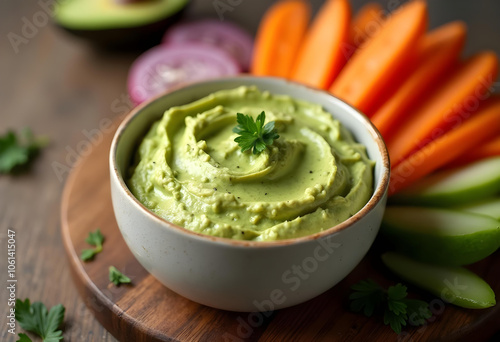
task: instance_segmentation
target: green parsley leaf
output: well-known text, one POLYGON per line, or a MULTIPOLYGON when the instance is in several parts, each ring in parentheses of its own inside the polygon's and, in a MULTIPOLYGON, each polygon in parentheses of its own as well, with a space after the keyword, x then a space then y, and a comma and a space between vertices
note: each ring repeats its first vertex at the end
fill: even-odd
POLYGON ((384 313, 384 324, 389 325, 392 329, 392 330, 398 334, 400 334, 402 330, 402 326, 406 326, 406 324, 407 318, 406 313, 401 315, 394 312, 390 310, 386 310, 384 313))
POLYGON ((89 232, 89 234, 85 241, 94 247, 93 249, 83 249, 80 256, 81 260, 86 261, 92 260, 96 254, 100 253, 102 250, 102 246, 104 241, 104 237, 100 231, 98 228, 95 232, 89 232))
POLYGON ((82 249, 81 255, 80 257, 82 261, 87 261, 92 260, 97 253, 96 252, 94 249, 84 249, 83 251, 82 249))
POLYGON ((355 312, 359 312, 363 311, 364 315, 370 317, 374 313, 375 309, 381 305, 385 298, 384 292, 382 288, 377 283, 370 279, 366 279, 352 286, 351 288, 353 291, 349 297, 351 300, 350 309, 355 312))
MULTIPOLYGON (((29 299, 23 301, 17 298, 15 308, 15 316, 21 327, 26 330, 34 333, 41 337, 44 342, 56 342, 62 340, 62 330, 57 330, 64 320, 65 307, 60 304, 53 307, 48 311, 45 305, 40 302, 35 302, 31 304, 29 299)), ((21 341, 28 341, 25 339, 31 340, 25 334, 25 337, 20 335, 21 341)))
POLYGON ((399 283, 397 285, 389 287, 387 293, 387 301, 388 309, 397 315, 406 315, 406 304, 402 301, 407 295, 407 287, 399 283))
POLYGON ((15 173, 19 171, 23 171, 38 154, 41 148, 47 145, 47 139, 43 138, 34 138, 34 137, 30 129, 25 128, 19 136, 13 131, 9 131, 4 135, 0 137, 0 173, 15 173))
POLYGON ((119 271, 114 266, 110 266, 109 269, 109 280, 117 286, 124 283, 131 283, 131 279, 123 274, 119 271))
POLYGON ((264 151, 268 145, 272 145, 275 139, 280 138, 275 127, 275 122, 273 121, 264 125, 265 119, 265 113, 263 110, 254 122, 251 116, 240 113, 237 113, 237 126, 233 128, 233 132, 240 135, 233 140, 240 146, 242 153, 248 150, 252 150, 253 154, 258 154, 264 151))
POLYGON ((349 295, 350 303, 350 309, 355 312, 362 312, 367 316, 371 316, 376 312, 383 312, 383 318, 384 324, 389 325, 395 332, 399 334, 404 326, 409 322, 413 326, 423 325, 432 315, 426 302, 407 298, 407 287, 399 283, 384 290, 381 286, 371 279, 367 279, 351 286, 352 293, 349 295))
POLYGON ((414 299, 405 299, 404 302, 408 308, 406 309, 409 323, 413 326, 418 326, 426 324, 426 320, 432 317, 432 314, 427 303, 423 301, 414 299))
POLYGON ((19 335, 19 339, 15 342, 32 342, 32 341, 26 334, 22 333, 20 333, 19 335))
POLYGON ((94 232, 89 232, 89 234, 85 241, 89 244, 94 246, 97 248, 101 247, 102 249, 102 245, 104 241, 104 237, 100 231, 100 229, 98 229, 94 232))

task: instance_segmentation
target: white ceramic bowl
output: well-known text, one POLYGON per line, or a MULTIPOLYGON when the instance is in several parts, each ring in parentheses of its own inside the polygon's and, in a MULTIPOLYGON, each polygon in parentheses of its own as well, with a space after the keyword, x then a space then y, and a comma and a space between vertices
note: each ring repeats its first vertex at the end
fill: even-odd
POLYGON ((351 272, 364 256, 372 244, 379 229, 385 206, 390 168, 386 147, 379 133, 365 116, 347 104, 327 93, 277 78, 241 77, 221 79, 194 84, 156 98, 134 109, 122 123, 115 134, 110 153, 110 171, 113 208, 121 232, 128 246, 139 262, 154 276, 167 287, 181 295, 196 302, 217 308, 235 311, 270 311, 291 306, 308 300, 331 288, 351 272), (124 181, 135 149, 152 123, 160 118, 167 108, 188 103, 219 90, 235 88, 242 85, 255 85, 260 89, 276 94, 284 94, 321 105, 345 125, 359 142, 366 146, 369 157, 377 162, 374 171, 374 192, 368 203, 356 214, 340 224, 325 231, 305 237, 269 242, 239 241, 202 235, 175 225, 153 214, 132 195, 124 181))

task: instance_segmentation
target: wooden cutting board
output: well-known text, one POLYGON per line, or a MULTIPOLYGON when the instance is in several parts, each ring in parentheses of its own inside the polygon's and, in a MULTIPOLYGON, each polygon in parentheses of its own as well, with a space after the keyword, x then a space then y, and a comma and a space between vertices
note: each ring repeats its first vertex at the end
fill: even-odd
MULTIPOLYGON (((74 282, 84 302, 103 326, 121 341, 130 342, 153 341, 376 341, 485 341, 500 329, 500 304, 492 308, 483 310, 468 310, 449 305, 410 286, 408 291, 417 297, 431 302, 434 315, 430 323, 422 327, 409 327, 399 336, 383 324, 381 316, 369 318, 349 311, 347 298, 352 284, 369 277, 387 287, 400 281, 385 270, 379 259, 381 245, 378 241, 357 268, 338 285, 316 298, 300 305, 270 313, 245 313, 224 311, 200 305, 182 297, 160 284, 138 263, 127 247, 120 233, 112 210, 108 164, 108 154, 113 133, 105 134, 102 142, 93 148, 90 154, 75 166, 65 186, 61 210, 62 234, 74 282), (91 262, 83 262, 78 258, 82 250, 90 247, 84 241, 89 232, 99 227, 105 238, 103 251, 91 262), (109 283, 108 269, 112 264, 132 279, 132 284, 117 287, 109 283)), ((472 270, 482 276, 492 287, 496 293, 500 295, 500 254, 498 250, 494 255, 472 266, 472 270)))

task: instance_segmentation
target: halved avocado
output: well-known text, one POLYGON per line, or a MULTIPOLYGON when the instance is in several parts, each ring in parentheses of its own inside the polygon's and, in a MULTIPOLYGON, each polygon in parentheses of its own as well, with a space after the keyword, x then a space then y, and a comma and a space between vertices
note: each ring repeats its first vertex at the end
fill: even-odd
POLYGON ((106 47, 130 48, 151 46, 159 43, 167 27, 178 19, 190 0, 82 0, 66 0, 56 2, 55 13, 55 22, 68 31, 83 38, 90 40, 106 47))

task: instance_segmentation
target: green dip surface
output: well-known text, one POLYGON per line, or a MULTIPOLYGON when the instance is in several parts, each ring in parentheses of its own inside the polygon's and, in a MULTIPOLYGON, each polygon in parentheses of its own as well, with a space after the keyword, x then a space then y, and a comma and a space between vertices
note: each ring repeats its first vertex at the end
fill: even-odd
POLYGON ((364 146, 356 142, 350 133, 321 106, 282 95, 275 95, 260 91, 255 87, 240 87, 235 89, 219 91, 189 104, 168 109, 160 120, 154 123, 139 146, 128 186, 139 201, 156 214, 177 225, 206 235, 243 240, 268 241, 301 237, 328 229, 352 216, 367 203, 373 192, 373 161, 369 160, 364 146), (260 154, 256 156, 249 151, 243 152, 234 140, 237 135, 231 131, 236 125, 236 113, 243 113, 256 118, 263 110, 266 114, 266 122, 274 121, 280 138, 260 154))

